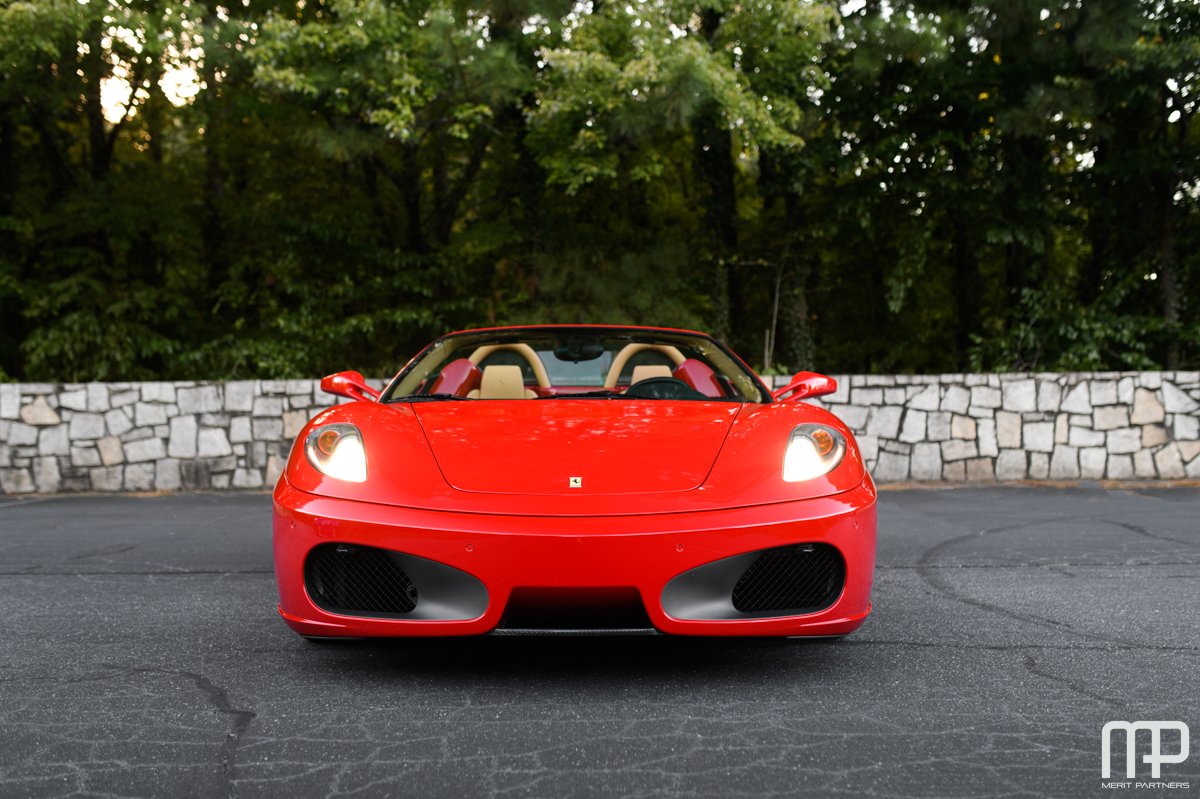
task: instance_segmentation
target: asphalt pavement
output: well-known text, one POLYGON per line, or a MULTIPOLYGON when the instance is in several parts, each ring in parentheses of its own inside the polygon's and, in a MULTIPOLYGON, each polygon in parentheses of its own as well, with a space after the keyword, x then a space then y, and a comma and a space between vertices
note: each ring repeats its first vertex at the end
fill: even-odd
MULTIPOLYGON (((995 487, 889 491, 882 493, 875 613, 858 633, 838 642, 640 638, 504 638, 313 645, 293 635, 276 616, 267 495, 79 496, 0 501, 0 796, 214 797, 383 796, 409 797, 810 796, 896 797, 1199 796, 1200 776, 1200 489, 995 487), (1100 728, 1110 720, 1179 720, 1191 725, 1192 755, 1185 763, 1163 765, 1159 787, 1103 787, 1100 728)), ((1124 743, 1114 742, 1116 777, 1124 777, 1124 743)), ((1177 737, 1164 732, 1162 752, 1177 751, 1177 737)))

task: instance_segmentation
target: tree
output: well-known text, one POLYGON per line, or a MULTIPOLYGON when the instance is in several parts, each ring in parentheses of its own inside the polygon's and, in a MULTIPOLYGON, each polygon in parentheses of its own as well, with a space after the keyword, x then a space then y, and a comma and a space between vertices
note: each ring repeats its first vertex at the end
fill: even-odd
POLYGON ((1200 10, 1193 1, 1077 0, 1051 7, 1035 2, 726 0, 573 3, 566 0, 323 0, 22 2, 0 3, 0 380, 311 375, 349 366, 384 374, 444 329, 505 322, 590 321, 677 325, 712 330, 761 366, 866 372, 1191 366, 1200 356, 1196 301, 1200 262, 1200 160, 1194 119, 1200 71, 1200 10))

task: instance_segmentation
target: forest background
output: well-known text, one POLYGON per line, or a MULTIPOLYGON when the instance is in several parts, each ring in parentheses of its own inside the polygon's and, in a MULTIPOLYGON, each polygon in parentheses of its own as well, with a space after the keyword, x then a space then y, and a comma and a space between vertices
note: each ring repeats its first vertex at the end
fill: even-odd
POLYGON ((1200 4, 1194 0, 1031 0, 811 2, 807 0, 235 0, 0 0, 0 379, 73 381, 314 376, 350 367, 384 377, 436 334, 468 326, 533 322, 637 323, 699 328, 721 337, 761 370, 881 373, 1033 370, 1197 368, 1200 357, 1200 133, 1193 124, 1200 95, 1200 4))

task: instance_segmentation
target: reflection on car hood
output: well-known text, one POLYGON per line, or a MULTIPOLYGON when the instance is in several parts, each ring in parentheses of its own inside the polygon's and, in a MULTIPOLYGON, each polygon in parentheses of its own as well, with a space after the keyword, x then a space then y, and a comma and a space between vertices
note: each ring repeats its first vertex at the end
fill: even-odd
POLYGON ((557 401, 497 400, 455 403, 414 403, 412 407, 420 422, 441 472, 450 485, 462 491, 489 493, 563 495, 585 488, 588 494, 622 494, 685 491, 699 487, 710 472, 741 404, 716 402, 582 399, 557 401))

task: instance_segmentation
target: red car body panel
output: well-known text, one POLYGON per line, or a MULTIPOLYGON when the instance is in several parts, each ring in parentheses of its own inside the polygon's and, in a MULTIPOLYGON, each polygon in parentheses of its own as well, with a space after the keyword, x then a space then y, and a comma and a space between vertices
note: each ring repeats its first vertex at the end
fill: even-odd
MULTIPOLYGON (((843 635, 858 627, 869 613, 875 554, 875 489, 849 429, 829 412, 800 402, 740 403, 696 401, 550 399, 396 403, 361 401, 335 406, 317 415, 298 435, 301 443, 315 427, 337 422, 359 428, 366 455, 368 480, 358 483, 331 479, 315 469, 296 445, 274 492, 274 553, 282 617, 296 631, 309 636, 426 636, 486 634, 498 628, 514 590, 635 590, 653 627, 661 633, 700 635, 843 635), (347 615, 320 608, 305 588, 305 560, 315 546, 334 543, 398 551, 451 567, 476 579, 486 588, 486 608, 472 618, 425 620, 347 615), (727 558, 793 544, 829 544, 845 561, 845 584, 835 602, 819 612, 763 618, 675 618, 664 606, 664 591, 670 581, 692 570, 727 558), (798 483, 784 482, 781 471, 791 430, 804 423, 819 423, 839 431, 848 443, 844 459, 829 475, 798 483), (582 478, 579 487, 568 487, 572 476, 582 478)), ((478 381, 476 373, 464 368, 447 379, 478 381)))
POLYGON ((741 405, 731 403, 636 401, 562 401, 544 402, 510 401, 412 404, 442 474, 450 486, 460 491, 522 495, 624 494, 684 491, 697 488, 707 477, 741 405), (569 479, 584 470, 588 473, 580 488, 569 488, 569 479))
POLYGON ((655 628, 664 633, 700 635, 842 635, 856 629, 868 615, 875 553, 875 488, 867 477, 857 489, 830 497, 747 508, 689 513, 576 517, 566 526, 559 517, 452 513, 401 508, 313 496, 280 482, 275 490, 275 563, 281 593, 280 612, 295 631, 313 636, 434 636, 482 634, 494 630, 500 621, 510 592, 516 587, 636 587, 655 628), (323 611, 312 602, 299 578, 304 554, 318 543, 342 541, 405 551, 457 568, 480 579, 488 589, 488 610, 476 619, 457 621, 410 621, 349 617, 323 611), (661 593, 669 580, 691 568, 742 552, 799 542, 828 542, 840 548, 849 566, 845 590, 833 606, 816 614, 749 620, 696 621, 670 618, 661 607, 661 593))
POLYGON ((736 414, 713 462, 706 464, 707 478, 693 490, 679 491, 679 479, 662 475, 663 462, 657 458, 647 461, 655 452, 672 450, 681 462, 706 463, 711 442, 700 456, 688 451, 689 431, 678 429, 667 448, 645 433, 641 423, 664 412, 661 400, 622 401, 623 410, 614 411, 615 402, 496 400, 478 403, 352 403, 331 408, 315 416, 297 437, 301 442, 312 428, 335 422, 352 423, 362 431, 370 479, 362 484, 334 480, 315 470, 295 447, 283 477, 292 487, 321 496, 423 509, 510 515, 587 516, 685 512, 729 508, 820 497, 851 490, 860 484, 866 471, 857 447, 851 447, 841 465, 829 474, 804 483, 785 483, 781 470, 789 434, 799 423, 818 422, 832 426, 852 441, 852 432, 825 410, 800 403, 745 404, 689 402, 680 412, 688 418, 700 408, 721 419, 736 414), (448 480, 457 478, 468 486, 497 485, 495 471, 533 472, 524 492, 508 494, 456 489, 448 480), (625 436, 626 442, 598 453, 587 422, 590 418, 625 436), (480 440, 492 435, 510 441, 523 435, 542 442, 520 446, 528 453, 540 449, 541 463, 514 457, 512 449, 480 440), (458 471, 444 476, 418 415, 448 423, 433 435, 441 458, 449 458, 458 471), (465 423, 460 409, 475 409, 489 419, 488 429, 465 423), (583 476, 580 489, 568 489, 569 476, 583 476), (627 490, 639 478, 646 490, 634 492, 627 490), (534 430, 528 423, 535 417, 543 427, 534 430), (475 460, 461 454, 477 447, 475 460), (627 494, 615 504, 614 494, 627 494))

